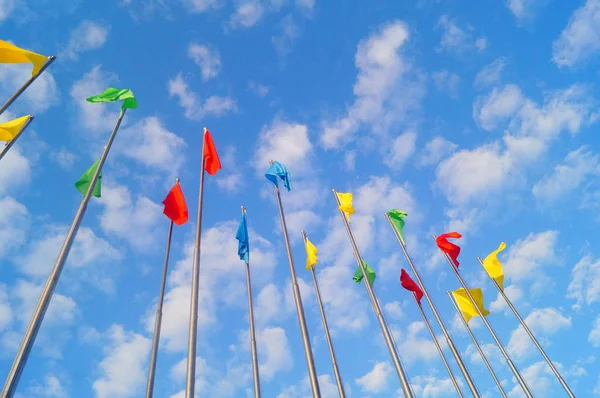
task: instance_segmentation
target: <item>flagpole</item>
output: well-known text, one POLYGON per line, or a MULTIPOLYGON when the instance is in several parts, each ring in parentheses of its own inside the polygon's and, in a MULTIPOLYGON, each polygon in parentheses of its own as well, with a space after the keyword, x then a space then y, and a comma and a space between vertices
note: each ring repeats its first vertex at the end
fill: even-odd
POLYGON ((123 118, 127 108, 122 108, 119 117, 100 158, 98 166, 94 173, 87 191, 84 196, 77 211, 74 219, 68 232, 53 269, 47 280, 37 305, 33 313, 29 324, 15 357, 11 368, 5 382, 0 398, 13 398, 20 378, 51 300, 53 294, 84 215, 95 185, 97 181, 123 118))
POLYGON ((433 315, 440 327, 447 343, 466 381, 470 391, 474 397, 481 397, 474 382, 471 376, 442 319, 438 312, 436 307, 428 292, 412 259, 408 252, 406 245, 400 234, 394 226, 392 221, 389 215, 385 212, 385 216, 389 223, 396 238, 417 281, 428 303, 432 310, 433 315))
POLYGON ((500 392, 504 398, 508 398, 501 384, 483 351, 478 342, 475 336, 472 332, 468 324, 456 302, 451 294, 448 290, 447 293, 461 320, 467 331, 474 343, 474 344, 478 351, 496 384, 500 392))
MULTIPOLYGON (((298 318, 300 326, 304 349, 313 396, 315 398, 321 398, 320 389, 312 351, 301 298, 299 287, 297 281, 293 259, 288 234, 280 193, 278 185, 274 184, 275 192, 279 210, 280 218, 288 259, 291 277, 292 286, 298 318)), ((270 160, 271 165, 274 162, 270 160)))
POLYGON ((0 153, 0 161, 16 142, 17 140, 29 125, 34 119, 34 118, 35 117, 30 115, 28 119, 14 138, 9 141, 5 144, 5 146, 0 153))
MULTIPOLYGON (((575 396, 564 379, 563 378, 556 367, 550 359, 529 328, 526 324, 524 320, 519 313, 510 300, 506 295, 503 290, 494 278, 490 278, 507 304, 521 324, 523 328, 527 333, 555 375, 562 386, 569 396, 569 397, 574 398, 575 396)), ((478 257, 477 259, 483 268, 483 263, 482 259, 478 257)))
POLYGON ((405 372, 398 354, 392 337, 374 292, 368 280, 367 273, 362 260, 359 250, 357 246, 347 218, 345 214, 339 207, 341 204, 336 190, 332 189, 341 216, 354 252, 355 258, 362 273, 366 288, 379 323, 388 349, 392 358, 395 368, 401 383, 402 388, 405 398, 413 398, 414 396, 407 376, 405 372))
MULTIPOLYGON (((314 267, 312 267, 311 272, 316 295, 317 301, 320 311, 326 339, 330 353, 331 359, 332 361, 334 374, 340 398, 344 398, 346 397, 340 372, 339 370, 333 345, 328 326, 322 301, 314 267)), ((306 232, 302 231, 303 238, 306 245, 307 237, 306 232)))
MULTIPOLYGON (((443 252, 443 254, 465 292, 471 301, 478 314, 495 341, 508 364, 513 374, 528 398, 534 398, 530 390, 522 376, 514 364, 508 353, 499 339, 488 321, 477 304, 466 284, 447 253, 443 252)), ((435 234, 432 238, 436 239, 435 234)))
POLYGON ((50 65, 56 58, 56 56, 49 56, 44 64, 41 68, 36 75, 32 76, 0 107, 0 115, 4 113, 9 106, 38 78, 50 65))

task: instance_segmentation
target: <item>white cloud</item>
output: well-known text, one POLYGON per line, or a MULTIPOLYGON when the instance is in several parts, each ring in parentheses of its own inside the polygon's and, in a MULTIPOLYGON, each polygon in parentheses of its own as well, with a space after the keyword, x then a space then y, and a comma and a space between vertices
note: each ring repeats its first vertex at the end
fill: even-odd
MULTIPOLYGON (((434 398, 448 396, 456 396, 456 390, 450 378, 441 379, 434 376, 416 376, 411 379, 411 383, 415 394, 424 398, 434 398)), ((461 379, 458 378, 459 386, 463 385, 461 379)), ((396 395, 401 396, 400 390, 396 395)))
MULTIPOLYGON (((11 111, 21 114, 29 113, 34 114, 42 113, 60 102, 60 94, 53 76, 50 70, 45 70, 28 88, 11 107, 11 111)), ((24 65, 4 65, 0 70, 0 95, 5 98, 12 96, 31 76, 31 64, 24 65)))
POLYGON ((533 19, 535 10, 541 5, 543 0, 507 0, 507 6, 514 15, 519 22, 524 22, 533 19))
POLYGON ((445 69, 433 72, 432 77, 434 83, 437 89, 441 91, 448 91, 451 95, 455 97, 458 91, 458 87, 460 83, 460 78, 456 73, 452 73, 445 69))
POLYGON ((36 397, 63 398, 68 398, 70 395, 62 384, 59 378, 53 374, 49 374, 45 377, 43 385, 36 385, 28 389, 28 393, 32 394, 36 397))
POLYGON ((4 1, 0 1, 0 22, 1 22, 7 19, 11 14, 15 7, 15 0, 2 0, 4 1))
POLYGON ((184 110, 184 116, 191 120, 200 120, 209 116, 219 117, 231 113, 237 112, 237 102, 231 97, 226 97, 213 95, 209 97, 203 102, 198 98, 197 94, 190 90, 186 82, 184 81, 181 72, 176 77, 168 81, 169 94, 171 97, 176 96, 179 100, 179 104, 184 110))
POLYGON ((591 255, 586 255, 579 260, 572 270, 572 279, 567 290, 567 298, 574 299, 577 301, 573 306, 574 309, 581 309, 583 304, 590 305, 595 302, 600 301, 600 259, 594 259, 591 255))
POLYGON ((553 43, 553 61, 560 67, 575 67, 583 64, 595 56, 600 52, 600 30, 599 26, 600 18, 600 0, 587 0, 583 6, 574 11, 567 26, 553 43))
MULTIPOLYGON (((518 286, 514 285, 510 285, 504 287, 504 292, 511 302, 511 303, 515 304, 522 299, 523 295, 522 290, 518 286)), ((503 297, 498 293, 496 300, 490 303, 489 310, 493 313, 498 313, 503 311, 507 314, 510 310, 503 297)))
MULTIPOLYGON (((14 316, 25 326, 30 320, 32 314, 38 302, 44 286, 41 284, 36 284, 23 280, 18 280, 11 290, 11 296, 18 301, 18 306, 14 316)), ((45 323, 57 326, 63 326, 71 324, 77 315, 78 311, 76 302, 71 298, 59 293, 54 293, 44 320, 45 323)))
POLYGON ((312 12, 316 3, 316 0, 296 0, 295 2, 297 6, 305 11, 312 12))
POLYGON ((250 81, 248 85, 249 89, 256 93, 259 97, 264 98, 269 92, 269 87, 265 85, 260 84, 253 81, 250 81))
POLYGON ((520 89, 515 85, 511 84, 500 88, 496 88, 486 97, 480 97, 474 105, 473 110, 473 117, 481 128, 488 131, 494 130, 503 122, 515 116, 523 106, 525 99, 520 89))
POLYGON ((399 171, 403 167, 405 163, 413 154, 415 150, 417 134, 413 131, 408 131, 396 137, 391 144, 390 151, 384 160, 385 164, 392 169, 399 171))
POLYGON ((7 292, 6 285, 0 284, 0 332, 5 331, 12 322, 13 318, 13 312, 11 306, 9 302, 9 297, 7 292))
POLYGON ((53 151, 50 155, 51 159, 58 164, 61 168, 66 170, 70 170, 77 159, 77 156, 73 153, 69 151, 64 147, 62 147, 57 151, 53 151))
POLYGON ((487 46, 487 41, 485 37, 473 38, 471 32, 472 28, 468 27, 466 31, 457 24, 456 21, 450 18, 446 15, 442 15, 438 21, 438 25, 443 31, 440 43, 437 51, 442 52, 463 53, 476 48, 479 51, 483 51, 487 46))
POLYGON ((363 376, 355 380, 358 385, 361 386, 363 392, 376 394, 384 392, 388 389, 389 385, 388 385, 390 377, 394 371, 389 362, 376 362, 372 370, 363 376))
POLYGON ((235 11, 230 17, 229 22, 230 27, 235 28, 248 28, 253 26, 261 20, 266 10, 260 0, 240 0, 237 5, 235 11))
POLYGON ((238 192, 244 184, 244 179, 241 170, 245 169, 237 164, 235 154, 236 150, 234 146, 227 146, 220 157, 222 164, 228 165, 227 170, 224 170, 222 175, 216 182, 219 187, 229 193, 238 192))
MULTIPOLYGON (((532 393, 536 396, 545 397, 550 395, 555 388, 553 379, 554 375, 546 362, 541 361, 535 363, 524 369, 521 373, 532 393)), ((517 383, 514 388, 508 392, 510 398, 523 397, 524 395, 523 390, 517 383)))
MULTIPOLYGON (((19 246, 25 242, 26 236, 30 221, 30 216, 26 207, 11 197, 0 198, 0 260, 10 250, 19 246)), ((3 182, 0 177, 0 184, 3 182)))
POLYGON ((404 313, 401 306, 400 302, 396 301, 391 301, 393 302, 386 303, 384 306, 384 311, 386 315, 390 316, 390 318, 396 319, 400 319, 403 317, 404 313))
POLYGON ((498 83, 505 68, 507 63, 507 60, 504 56, 495 60, 491 63, 487 65, 478 72, 474 80, 474 85, 477 89, 481 89, 498 83))
POLYGON ((77 59, 81 53, 102 48, 106 42, 110 27, 97 21, 83 20, 71 33, 69 42, 64 50, 62 51, 61 56, 67 59, 77 59))
POLYGON ((300 33, 299 28, 296 24, 292 15, 286 15, 279 23, 279 28, 280 34, 272 36, 272 42, 276 50, 281 57, 291 51, 291 47, 293 43, 298 37, 300 33))
MULTIPOLYGON (((306 377, 297 385, 295 385, 284 388, 281 393, 277 395, 277 398, 303 398, 313 395, 308 377, 306 377)), ((329 374, 323 374, 318 376, 319 387, 322 398, 336 398, 340 396, 336 385, 329 374)), ((349 388, 346 386, 344 391, 348 392, 349 388)))
POLYGON ((221 59, 218 50, 209 46, 191 42, 188 48, 188 55, 201 69, 202 80, 205 82, 217 76, 221 69, 221 59))
POLYGON ((440 136, 436 136, 429 141, 427 143, 423 149, 418 159, 417 164, 421 166, 426 166, 435 165, 448 155, 454 152, 458 146, 454 143, 440 136))
POLYGON ((212 9, 220 7, 222 3, 222 0, 183 0, 184 6, 185 4, 190 12, 196 13, 200 13, 208 11, 212 9))
POLYGON ((263 127, 258 142, 258 147, 256 151, 252 162, 258 174, 263 174, 265 170, 269 167, 269 160, 275 160, 279 161, 287 167, 292 173, 306 170, 310 165, 308 161, 312 149, 312 145, 308 136, 308 129, 306 125, 292 122, 286 122, 276 118, 271 124, 263 127))
POLYGON ((279 327, 271 327, 258 331, 257 338, 259 349, 261 353, 259 366, 261 377, 264 377, 265 381, 270 381, 278 373, 288 371, 292 369, 294 363, 285 330, 279 327))
MULTIPOLYGON (((425 323, 420 321, 409 324, 406 335, 397 340, 398 342, 398 349, 402 354, 403 360, 408 364, 413 363, 419 360, 430 361, 436 358, 439 354, 430 334, 426 329, 425 323), (423 332, 425 336, 420 336, 423 332)), ((440 341, 441 344, 446 342, 445 342, 440 341)))
POLYGON ((555 249, 558 237, 558 231, 552 230, 539 233, 531 233, 524 239, 519 240, 509 249, 508 258, 504 264, 504 273, 509 280, 519 281, 538 278, 542 272, 543 266, 556 264, 556 256, 555 249))
POLYGON ((592 326, 592 330, 590 332, 588 336, 588 341, 591 345, 595 347, 599 347, 600 345, 600 316, 598 316, 594 321, 592 326))

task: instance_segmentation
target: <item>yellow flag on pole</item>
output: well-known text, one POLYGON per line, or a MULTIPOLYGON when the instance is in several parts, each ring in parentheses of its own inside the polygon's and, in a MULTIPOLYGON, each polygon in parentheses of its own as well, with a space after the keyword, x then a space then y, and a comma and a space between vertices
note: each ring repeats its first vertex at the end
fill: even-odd
POLYGON ((32 76, 37 75, 49 57, 23 49, 0 39, 0 63, 16 64, 23 63, 33 63, 32 76))
POLYGON ((353 194, 349 193, 345 193, 337 192, 337 195, 341 203, 339 207, 339 210, 343 211, 349 219, 351 214, 355 213, 355 209, 354 209, 352 201, 353 199, 353 194))
MULTIPOLYGON (((479 316, 478 312, 476 308, 463 288, 460 288, 452 292, 454 298, 467 322, 474 316, 479 316)), ((483 294, 480 288, 469 289, 469 291, 481 311, 485 317, 491 313, 484 308, 483 294)))
POLYGON ((483 266, 486 271, 490 277, 496 281, 502 290, 504 289, 503 282, 504 277, 503 268, 501 263, 497 257, 498 253, 502 251, 506 248, 506 244, 502 241, 499 246, 496 250, 492 252, 485 258, 483 262, 483 266))
POLYGON ((306 257, 306 268, 307 270, 314 269, 314 267, 318 262, 318 258, 317 256, 318 250, 314 244, 307 238, 306 239, 305 246, 307 259, 306 257))
POLYGON ((0 141, 4 141, 8 142, 12 140, 21 130, 23 126, 29 119, 31 115, 26 115, 10 121, 0 124, 0 141))

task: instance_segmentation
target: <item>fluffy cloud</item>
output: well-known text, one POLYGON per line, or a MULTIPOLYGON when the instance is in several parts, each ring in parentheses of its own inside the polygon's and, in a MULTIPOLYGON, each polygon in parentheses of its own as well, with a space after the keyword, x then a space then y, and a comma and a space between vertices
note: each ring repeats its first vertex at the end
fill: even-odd
POLYGON ((600 301, 600 259, 594 259, 591 255, 586 255, 579 260, 572 270, 572 279, 567 290, 567 298, 574 299, 577 301, 573 306, 574 309, 580 309, 584 305, 590 305, 595 302, 600 301))
MULTIPOLYGON (((0 198, 0 259, 11 249, 19 246, 25 242, 25 233, 28 228, 30 220, 30 216, 26 207, 11 197, 0 198)), ((2 184, 2 180, 0 177, 0 184, 2 184)))
POLYGON ((183 3, 187 8, 190 12, 196 13, 200 13, 208 11, 212 9, 217 8, 222 4, 221 0, 183 0, 183 3))
POLYGON ((295 22, 293 17, 291 14, 284 17, 279 23, 279 34, 272 36, 271 40, 276 50, 280 56, 282 56, 290 52, 292 44, 298 37, 300 33, 299 28, 295 22))
POLYGON ((272 380, 275 375, 281 372, 285 372, 291 370, 294 363, 289 344, 285 330, 279 327, 260 329, 257 334, 258 348, 261 353, 259 367, 261 376, 267 381, 272 380))
MULTIPOLYGON (((306 377, 297 385, 295 385, 284 388, 282 392, 276 398, 302 398, 313 395, 312 394, 310 383, 308 377, 306 377)), ((336 385, 329 374, 318 375, 319 388, 322 398, 336 398, 340 396, 336 385)), ((345 391, 349 391, 349 389, 346 385, 345 391)))
POLYGON ((376 394, 384 392, 388 389, 389 385, 388 385, 390 377, 394 372, 393 367, 387 362, 376 362, 372 370, 363 376, 355 380, 356 382, 361 388, 363 392, 376 394))
POLYGON ((502 73, 506 67, 507 61, 506 57, 502 57, 495 60, 491 63, 487 65, 478 72, 474 80, 474 85, 477 89, 481 89, 498 83, 500 81, 502 73))
POLYGON ((202 80, 205 82, 217 76, 221 69, 221 59, 218 50, 209 46, 192 42, 189 44, 188 51, 188 55, 201 69, 202 80))
POLYGON ((437 136, 428 141, 421 153, 417 162, 418 165, 422 166, 426 166, 435 165, 440 162, 443 158, 452 153, 457 149, 457 145, 440 136, 437 136))
POLYGON ((592 328, 588 336, 588 341, 592 346, 596 347, 600 346, 600 316, 593 321, 592 328))
POLYGON ((10 190, 27 186, 31 180, 32 169, 32 165, 29 159, 23 155, 22 151, 14 145, 9 152, 2 158, 2 166, 0 169, 0 194, 4 194, 10 190))
POLYGON ((209 97, 203 102, 198 98, 197 94, 190 90, 186 82, 184 81, 181 72, 173 79, 169 80, 168 84, 169 94, 171 97, 176 96, 179 100, 179 104, 184 110, 184 116, 191 120, 200 120, 208 116, 220 117, 229 113, 233 113, 237 112, 237 104, 234 98, 213 95, 209 97))
MULTIPOLYGON (((417 376, 411 379, 411 383, 415 394, 424 398, 433 398, 449 396, 456 396, 456 391, 452 381, 448 378, 443 379, 433 376, 417 376)), ((461 379, 458 379, 459 386, 463 385, 461 379)), ((400 390, 397 394, 400 396, 400 390)))
POLYGON ((539 233, 531 233, 525 238, 517 241, 510 249, 508 254, 508 258, 504 264, 504 273, 511 280, 518 281, 535 279, 543 273, 542 267, 547 264, 556 264, 556 255, 555 250, 558 237, 558 231, 551 230, 539 233))
POLYGON ((400 170, 408 159, 411 157, 415 150, 415 145, 417 134, 412 131, 408 131, 394 139, 391 144, 389 154, 385 158, 383 162, 391 168, 396 170, 400 170))
MULTIPOLYGON (((60 99, 60 94, 51 71, 47 70, 38 77, 10 108, 13 111, 20 114, 39 114, 58 104, 60 99)), ((22 64, 20 65, 4 65, 0 70, 0 94, 3 98, 7 98, 13 95, 31 76, 31 64, 22 64)))
POLYGON ((543 2, 543 0, 507 0, 507 6, 513 14, 517 20, 521 23, 533 19, 534 14, 537 9, 543 2))
POLYGON ((439 354, 433 342, 424 322, 414 322, 408 325, 406 335, 401 336, 401 339, 396 340, 401 342, 398 345, 398 349, 402 354, 403 360, 407 363, 413 363, 419 360, 430 361, 436 358, 439 354), (425 333, 425 337, 421 335, 425 333))
POLYGON ((442 91, 446 91, 450 93, 454 97, 456 97, 458 93, 458 87, 460 83, 460 78, 456 73, 452 73, 445 69, 434 72, 432 75, 432 78, 435 85, 438 90, 442 91))
POLYGON ((487 46, 487 41, 485 37, 474 38, 470 32, 466 31, 457 24, 456 21, 450 18, 446 15, 443 15, 439 18, 438 25, 442 30, 442 35, 440 43, 437 49, 439 52, 462 53, 475 49, 482 52, 487 46))
POLYGON ((264 172, 269 166, 269 160, 277 160, 284 164, 288 169, 296 171, 306 171, 310 168, 309 157, 312 149, 312 145, 308 136, 308 129, 306 125, 292 122, 286 122, 276 118, 271 124, 263 127, 258 140, 258 147, 255 153, 252 163, 256 170, 257 174, 264 174, 264 172))
POLYGON ((43 384, 34 386, 29 389, 29 393, 34 395, 36 397, 63 398, 68 398, 70 395, 67 390, 62 384, 59 378, 53 374, 48 374, 44 379, 43 384))
POLYGON ((553 43, 553 61, 560 67, 575 67, 584 63, 596 55, 600 50, 600 30, 599 26, 600 18, 600 0, 587 0, 585 4, 574 12, 571 17, 566 28, 562 31, 559 37, 553 43))
POLYGON ((11 323, 13 319, 13 312, 9 300, 7 290, 5 285, 0 285, 0 332, 4 331, 11 323))
POLYGON ((248 28, 254 26, 263 16, 265 12, 265 8, 260 0, 240 0, 237 5, 234 12, 231 16, 229 22, 230 27, 234 28, 248 28))
POLYGON ((101 22, 86 20, 84 20, 71 32, 71 36, 69 42, 64 50, 62 51, 61 56, 66 58, 77 59, 81 53, 101 48, 106 42, 110 28, 110 26, 102 24, 101 22))

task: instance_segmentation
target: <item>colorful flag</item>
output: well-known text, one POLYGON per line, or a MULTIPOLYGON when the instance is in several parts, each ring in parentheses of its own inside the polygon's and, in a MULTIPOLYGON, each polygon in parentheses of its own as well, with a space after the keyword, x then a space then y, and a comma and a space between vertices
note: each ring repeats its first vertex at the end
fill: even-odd
POLYGON ((305 246, 307 259, 306 260, 306 268, 307 270, 314 269, 314 267, 318 262, 318 255, 317 257, 318 250, 314 244, 307 238, 306 237, 305 246))
POLYGON ((250 251, 248 232, 246 218, 245 214, 243 212, 241 220, 236 233, 236 238, 239 242, 238 247, 238 252, 239 258, 248 264, 249 262, 249 249, 250 251))
POLYGON ((502 290, 504 289, 503 282, 504 277, 503 268, 501 263, 497 257, 498 253, 502 251, 506 248, 506 244, 502 241, 498 247, 499 248, 489 254, 483 261, 483 265, 489 276, 496 281, 502 290))
POLYGON ((32 63, 33 67, 32 72, 32 76, 37 75, 47 60, 46 56, 25 50, 7 42, 0 40, 0 63, 16 64, 25 63, 32 63))
POLYGON ((396 209, 392 209, 387 213, 391 220, 393 225, 400 235, 402 239, 402 242, 405 243, 405 237, 403 232, 403 228, 405 224, 405 222, 404 218, 408 216, 407 213, 404 212, 396 209))
POLYGON ((269 168, 265 174, 265 177, 274 184, 278 187, 278 178, 280 178, 283 182, 288 191, 291 191, 291 178, 288 170, 284 165, 277 161, 273 161, 269 168))
MULTIPOLYGON (((100 159, 98 159, 85 171, 79 180, 75 183, 75 187, 78 189, 81 194, 85 195, 91 183, 93 177, 99 165, 100 159)), ((101 198, 101 186, 102 172, 100 172, 92 193, 94 197, 101 198)))
POLYGON ((182 225, 188 221, 188 210, 184 196, 179 183, 176 183, 169 192, 165 199, 161 202, 164 204, 164 208, 163 213, 169 218, 177 225, 182 225))
POLYGON ((122 109, 128 108, 129 109, 137 109, 137 102, 132 91, 129 89, 121 89, 109 87, 102 93, 88 98, 85 100, 92 103, 113 102, 120 100, 123 100, 122 109))
POLYGON ((26 115, 10 121, 0 124, 0 141, 4 141, 8 142, 12 140, 21 130, 25 123, 29 120, 30 116, 26 115))
POLYGON ((415 295, 420 305, 421 301, 421 300, 423 296, 423 292, 422 291, 418 285, 408 274, 404 269, 401 269, 401 273, 400 280, 402 286, 407 290, 414 292, 415 295))
POLYGON ((204 151, 203 156, 205 160, 205 170, 211 175, 215 175, 217 171, 221 169, 221 165, 219 157, 213 140, 210 132, 207 128, 204 137, 204 151))
POLYGON ((350 215, 355 213, 355 209, 353 207, 353 194, 349 193, 345 193, 337 192, 337 195, 340 202, 339 210, 340 210, 345 213, 348 218, 348 220, 350 219, 350 215))
POLYGON ((449 238, 460 238, 463 236, 457 232, 451 232, 440 235, 436 238, 436 242, 439 249, 448 254, 454 263, 457 268, 459 265, 457 258, 460 253, 461 249, 460 247, 452 243, 447 240, 449 238))
MULTIPOLYGON (((365 262, 363 261, 362 263, 366 270, 368 280, 370 285, 373 286, 373 284, 376 278, 376 274, 372 268, 365 262)), ((360 266, 358 266, 356 271, 353 277, 353 279, 356 283, 360 283, 363 279, 363 274, 360 266)))
MULTIPOLYGON (((459 307, 467 322, 474 316, 480 316, 476 308, 471 300, 463 288, 460 288, 452 292, 453 296, 459 307)), ((491 313, 488 310, 484 308, 484 300, 482 290, 479 288, 468 289, 474 300, 485 317, 491 313)))

